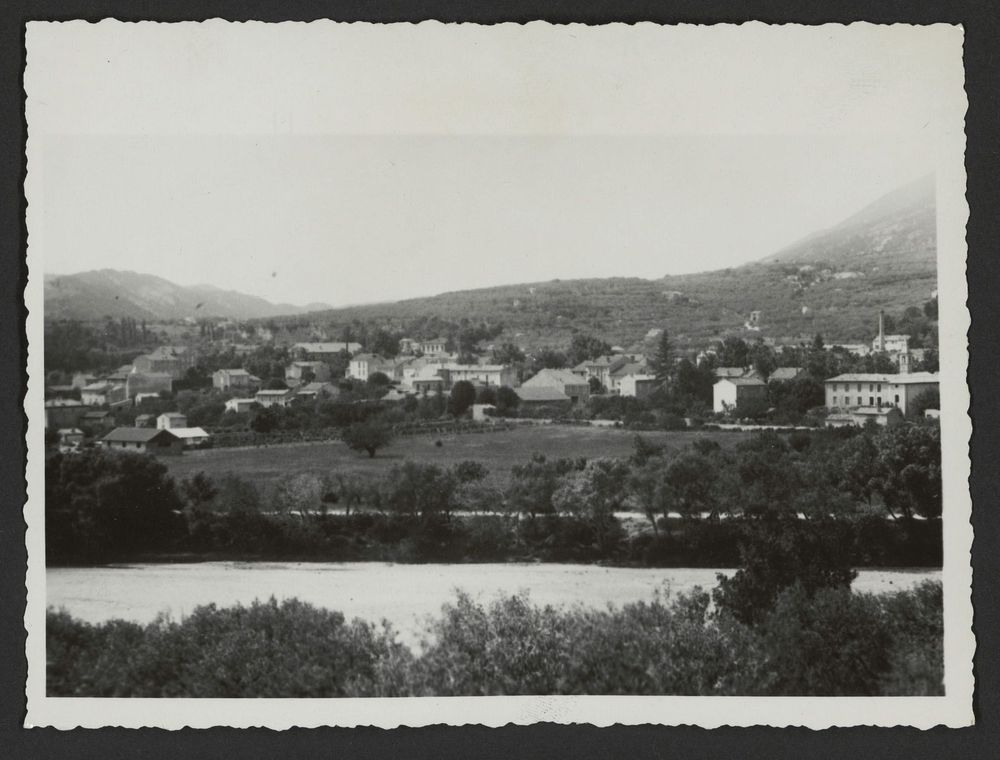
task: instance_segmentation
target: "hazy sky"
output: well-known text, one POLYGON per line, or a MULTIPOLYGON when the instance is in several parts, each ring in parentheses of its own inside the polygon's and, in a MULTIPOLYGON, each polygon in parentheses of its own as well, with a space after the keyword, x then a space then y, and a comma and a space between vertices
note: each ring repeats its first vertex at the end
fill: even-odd
POLYGON ((40 193, 29 209, 30 243, 42 252, 45 272, 64 273, 107 267, 153 273, 182 284, 208 283, 287 302, 365 303, 512 282, 611 276, 651 277, 726 267, 763 257, 818 229, 830 226, 881 195, 935 168, 934 140, 946 126, 936 120, 934 95, 949 82, 928 40, 873 38, 874 28, 807 38, 765 32, 768 39, 750 42, 722 32, 693 40, 642 27, 628 45, 585 28, 506 27, 513 40, 500 43, 483 28, 347 29, 326 24, 293 45, 286 28, 181 25, 164 30, 100 24, 67 50, 55 25, 29 29, 29 167, 40 193), (593 61, 580 37, 604 51, 605 59, 593 61))

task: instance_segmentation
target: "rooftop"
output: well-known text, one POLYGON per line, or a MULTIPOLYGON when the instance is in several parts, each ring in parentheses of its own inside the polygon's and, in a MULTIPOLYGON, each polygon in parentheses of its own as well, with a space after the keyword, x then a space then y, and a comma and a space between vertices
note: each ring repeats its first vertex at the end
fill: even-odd
POLYGON ((209 434, 203 429, 199 427, 186 427, 182 428, 171 428, 169 432, 181 439, 199 438, 204 437, 209 437, 209 434))
POLYGON ((907 384, 935 383, 939 382, 939 373, 925 372, 915 372, 917 373, 897 374, 869 373, 848 373, 827 379, 825 383, 848 382, 865 382, 874 383, 907 384))
POLYGON ((724 377, 717 380, 717 384, 724 382, 739 386, 763 386, 767 384, 759 377, 755 376, 749 377, 724 377))
POLYGON ((135 442, 137 443, 148 442, 160 436, 166 436, 175 437, 172 430, 149 428, 127 427, 119 427, 109 432, 102 440, 116 442, 135 442))
POLYGON ((536 401, 565 402, 571 400, 561 391, 552 387, 528 387, 522 386, 514 390, 520 400, 529 402, 536 401))

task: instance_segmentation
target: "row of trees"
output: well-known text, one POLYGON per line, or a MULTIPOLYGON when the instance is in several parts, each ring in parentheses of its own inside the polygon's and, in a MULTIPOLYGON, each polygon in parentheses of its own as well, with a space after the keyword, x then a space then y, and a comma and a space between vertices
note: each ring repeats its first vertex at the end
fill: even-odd
POLYGON ((623 511, 639 511, 648 517, 653 537, 670 538, 697 523, 724 524, 722 516, 758 522, 823 522, 872 513, 910 523, 915 516, 933 520, 941 516, 940 438, 936 427, 909 426, 881 431, 763 434, 725 448, 708 438, 676 451, 638 437, 630 459, 549 459, 539 454, 512 469, 508 478, 489 473, 481 463, 469 460, 447 468, 408 460, 378 477, 331 472, 289 474, 269 489, 259 490, 232 476, 215 480, 201 474, 175 486, 161 462, 139 455, 111 455, 98 451, 50 457, 46 465, 47 540, 53 557, 108 557, 163 550, 173 543, 183 547, 190 529, 178 515, 185 514, 197 524, 204 515, 299 515, 300 519, 318 518, 332 511, 388 515, 411 525, 438 526, 460 511, 484 513, 512 520, 492 540, 513 546, 511 537, 549 535, 576 524, 596 557, 615 557, 625 540, 618 515, 623 511))

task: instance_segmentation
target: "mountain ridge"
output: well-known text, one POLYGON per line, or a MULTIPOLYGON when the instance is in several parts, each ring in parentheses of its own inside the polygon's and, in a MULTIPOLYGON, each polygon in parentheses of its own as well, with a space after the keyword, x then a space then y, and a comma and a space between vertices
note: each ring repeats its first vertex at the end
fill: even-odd
POLYGON ((44 279, 45 317, 51 319, 68 319, 89 320, 127 317, 137 319, 156 320, 211 317, 243 319, 256 319, 299 314, 331 308, 328 304, 315 303, 302 306, 284 303, 272 303, 264 298, 207 284, 182 286, 158 276, 129 270, 100 269, 65 275, 45 273, 44 279))

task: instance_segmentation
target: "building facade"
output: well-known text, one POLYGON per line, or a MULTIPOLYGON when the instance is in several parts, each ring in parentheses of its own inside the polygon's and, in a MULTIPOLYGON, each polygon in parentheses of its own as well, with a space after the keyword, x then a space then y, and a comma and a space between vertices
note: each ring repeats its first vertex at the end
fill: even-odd
POLYGON ((829 379, 824 384, 826 406, 830 409, 841 409, 876 408, 889 406, 898 408, 903 415, 908 415, 913 400, 922 393, 939 388, 938 374, 926 372, 896 374, 862 373, 843 374, 829 379))

